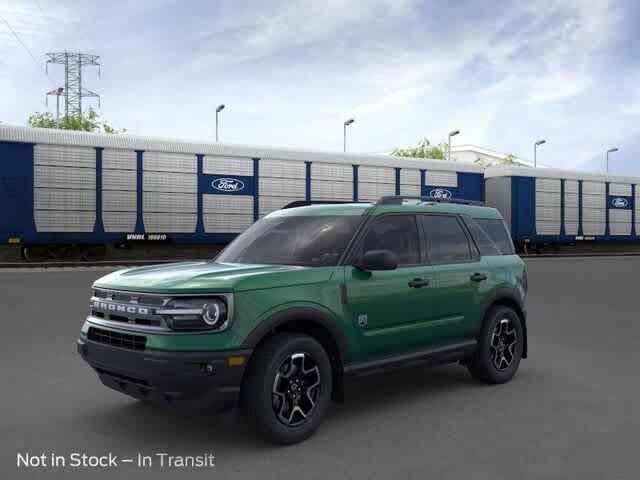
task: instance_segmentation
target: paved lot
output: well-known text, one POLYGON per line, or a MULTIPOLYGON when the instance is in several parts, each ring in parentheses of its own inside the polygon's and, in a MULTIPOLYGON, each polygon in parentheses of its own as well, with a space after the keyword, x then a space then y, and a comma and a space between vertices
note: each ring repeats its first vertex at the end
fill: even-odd
POLYGON ((286 448, 271 447, 253 436, 244 425, 226 416, 179 414, 147 407, 100 386, 97 378, 75 353, 75 341, 87 304, 90 282, 109 270, 0 271, 0 293, 3 307, 0 363, 0 478, 147 478, 183 473, 190 477, 261 479, 300 478, 453 478, 496 479, 639 478, 640 458, 638 454, 640 379, 640 320, 638 316, 640 258, 537 259, 529 261, 530 356, 512 383, 495 388, 474 383, 463 368, 455 366, 412 370, 361 379, 348 384, 346 404, 333 406, 320 431, 306 443, 286 448), (160 452, 194 455, 212 451, 216 456, 215 469, 158 470, 123 466, 112 470, 16 469, 17 452, 68 454, 75 451, 91 454, 113 453, 123 457, 160 452))

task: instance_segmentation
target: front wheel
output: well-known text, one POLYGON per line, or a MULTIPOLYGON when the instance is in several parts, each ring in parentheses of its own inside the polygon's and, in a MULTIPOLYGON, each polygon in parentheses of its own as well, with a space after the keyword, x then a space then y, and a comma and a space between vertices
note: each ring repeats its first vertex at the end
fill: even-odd
POLYGON ((317 429, 329 405, 332 391, 332 372, 329 357, 321 345, 314 339, 305 335, 283 333, 269 338, 258 347, 251 362, 243 385, 242 400, 248 423, 257 431, 271 441, 282 444, 291 444, 305 440, 317 429))
POLYGON ((473 377, 486 383, 495 384, 505 383, 513 377, 518 369, 523 349, 523 329, 520 317, 512 308, 505 306, 499 306, 491 308, 485 318, 478 340, 478 347, 469 368, 473 377))

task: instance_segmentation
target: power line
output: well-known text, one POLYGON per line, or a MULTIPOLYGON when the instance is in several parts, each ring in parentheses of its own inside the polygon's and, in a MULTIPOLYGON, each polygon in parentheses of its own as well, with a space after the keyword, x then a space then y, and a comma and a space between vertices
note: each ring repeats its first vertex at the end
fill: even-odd
POLYGON ((47 78, 51 83, 53 86, 54 84, 51 79, 48 75, 40 66, 40 64, 36 58, 26 44, 22 40, 6 19, 2 16, 0 16, 0 19, 2 19, 16 39, 26 51, 34 62, 38 67, 38 70, 42 72, 47 78))

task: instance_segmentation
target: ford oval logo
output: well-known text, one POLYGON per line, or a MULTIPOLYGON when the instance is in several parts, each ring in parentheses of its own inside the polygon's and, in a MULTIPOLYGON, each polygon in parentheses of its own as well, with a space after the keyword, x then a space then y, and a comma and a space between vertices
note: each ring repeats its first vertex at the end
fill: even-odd
POLYGON ((612 199, 612 206, 616 208, 626 208, 629 204, 628 200, 625 198, 618 197, 612 199))
POLYGON ((429 195, 431 198, 438 199, 450 199, 452 198, 452 194, 449 190, 441 188, 435 188, 430 191, 429 195))
POLYGON ((242 191, 245 187, 244 182, 238 179, 232 178, 219 178, 211 182, 212 187, 218 191, 227 192, 238 192, 242 191))

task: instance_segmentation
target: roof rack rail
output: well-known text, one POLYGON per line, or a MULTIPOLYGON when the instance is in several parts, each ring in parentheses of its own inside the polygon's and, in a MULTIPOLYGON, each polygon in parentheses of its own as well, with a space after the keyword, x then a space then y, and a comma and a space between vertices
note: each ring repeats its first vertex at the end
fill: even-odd
POLYGON ((311 200, 312 201, 304 200, 297 200, 285 205, 280 209, 286 209, 306 206, 319 205, 345 204, 362 203, 355 201, 347 201, 319 200, 315 201, 311 200))
POLYGON ((395 195, 393 196, 385 196, 380 198, 376 203, 376 205, 397 205, 402 204, 403 201, 408 200, 415 200, 432 203, 443 203, 460 204, 478 206, 485 206, 484 202, 465 199, 453 198, 436 198, 424 196, 413 196, 395 195))

